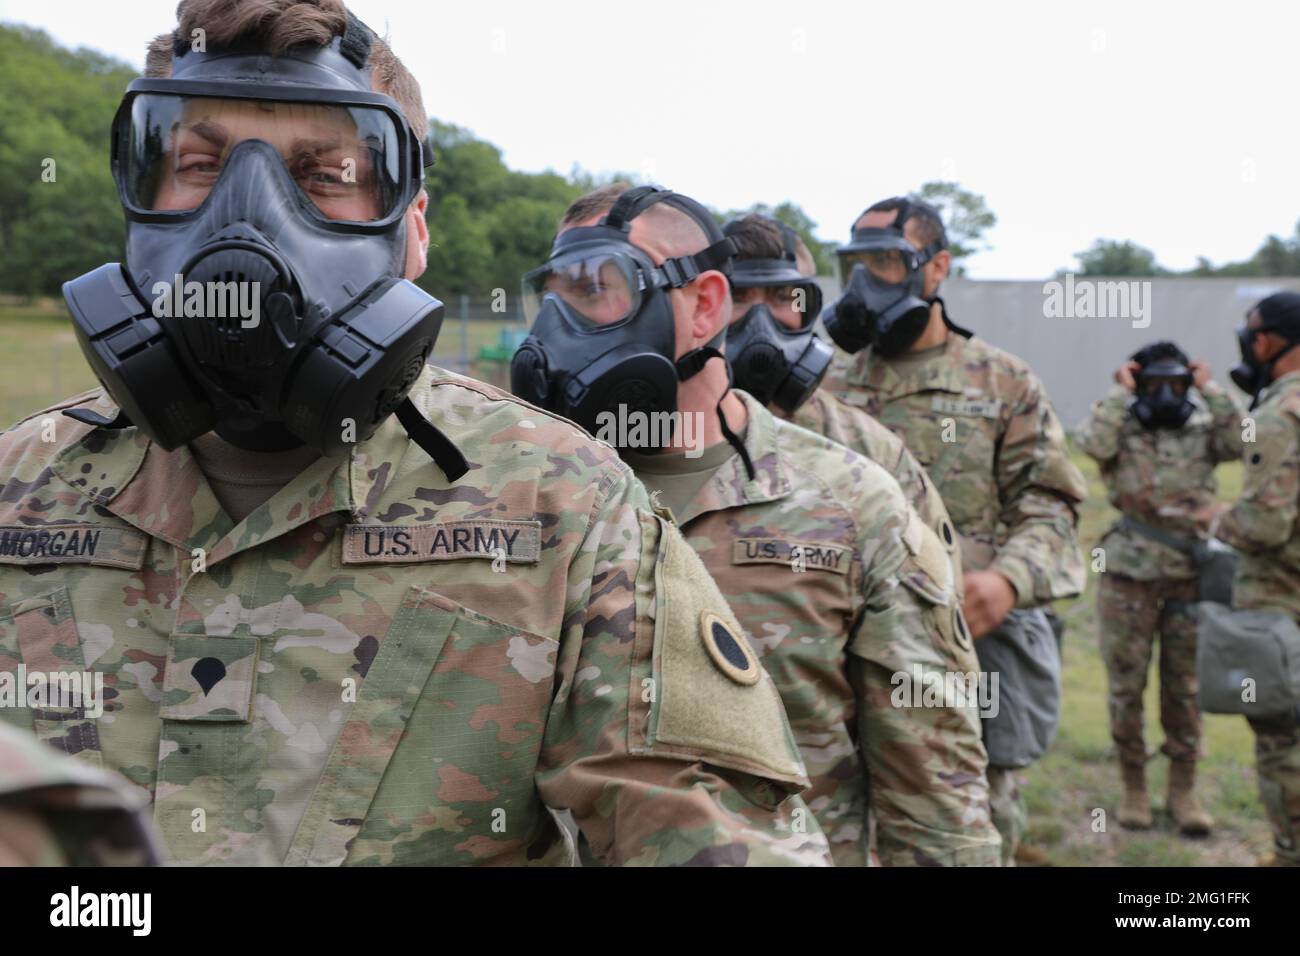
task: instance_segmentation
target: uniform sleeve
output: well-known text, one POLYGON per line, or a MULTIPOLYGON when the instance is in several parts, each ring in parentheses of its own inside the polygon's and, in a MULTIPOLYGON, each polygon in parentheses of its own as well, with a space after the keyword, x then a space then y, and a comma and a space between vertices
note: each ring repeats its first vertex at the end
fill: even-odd
POLYGON ((1300 495, 1300 443, 1295 419, 1279 409, 1262 408, 1257 411, 1255 441, 1245 445, 1243 486, 1240 498, 1221 518, 1215 532, 1219 539, 1244 553, 1257 553, 1280 547, 1293 536, 1300 495))
POLYGON ((1110 394, 1094 403, 1088 418, 1078 430, 1076 435, 1079 448, 1100 464, 1109 463, 1119 454, 1121 430, 1128 414, 1128 400, 1132 397, 1127 391, 1117 386, 1110 394))
POLYGON ((1234 396, 1212 381, 1207 383, 1202 392, 1213 418, 1210 446, 1210 453, 1216 463, 1239 460, 1244 452, 1243 427, 1244 409, 1234 396))
POLYGON ((1005 576, 1016 589, 1018 607, 1034 607, 1054 600, 1079 595, 1085 584, 1085 572, 1077 538, 1077 505, 1086 495, 1085 479, 1070 459, 1064 431, 1037 378, 1028 374, 1022 394, 1015 403, 998 449, 996 469, 1000 507, 999 519, 1009 534, 989 568, 1005 576))
POLYGON ((541 799, 556 812, 570 812, 581 836, 583 856, 607 865, 829 865, 828 843, 797 792, 807 786, 807 778, 774 685, 755 659, 741 681, 724 675, 708 657, 698 627, 718 624, 743 642, 743 634, 708 573, 674 528, 651 514, 644 489, 630 474, 620 473, 594 506, 588 533, 568 576, 569 599, 558 668, 563 677, 548 718, 536 778, 541 799))
POLYGON ((947 556, 938 540, 910 508, 891 509, 890 527, 870 534, 877 548, 866 570, 864 585, 865 608, 851 645, 850 674, 859 702, 859 748, 870 777, 871 804, 876 818, 877 853, 883 865, 998 865, 1000 839, 990 819, 986 756, 974 697, 963 692, 974 687, 980 669, 948 575, 947 556))

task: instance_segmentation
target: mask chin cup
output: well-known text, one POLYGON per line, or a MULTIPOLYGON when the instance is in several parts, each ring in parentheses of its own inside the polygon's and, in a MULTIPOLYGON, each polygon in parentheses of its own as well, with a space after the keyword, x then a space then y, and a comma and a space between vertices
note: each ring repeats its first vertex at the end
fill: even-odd
POLYGON ((913 296, 909 296, 891 305, 877 321, 878 334, 874 343, 876 349, 882 356, 891 357, 907 351, 923 334, 929 322, 930 308, 928 302, 913 296))
POLYGON ((165 331, 118 263, 109 263, 64 284, 63 291, 81 349, 103 387, 129 420, 162 448, 171 451, 214 428, 216 421, 215 409, 185 369, 165 331))

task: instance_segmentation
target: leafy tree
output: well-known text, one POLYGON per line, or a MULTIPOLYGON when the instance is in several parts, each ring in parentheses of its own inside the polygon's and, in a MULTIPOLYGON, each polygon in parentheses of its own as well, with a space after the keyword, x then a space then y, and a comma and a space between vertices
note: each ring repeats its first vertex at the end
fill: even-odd
POLYGON ((1091 276, 1147 276, 1168 275, 1169 271, 1159 266, 1152 251, 1133 242, 1104 239, 1098 239, 1085 251, 1075 254, 1081 266, 1077 274, 1091 276))
POLYGON ((960 261, 975 253, 990 248, 983 235, 997 223, 996 215, 988 208, 984 197, 963 188, 955 182, 931 181, 923 184, 913 195, 937 208, 943 220, 949 243, 949 251, 954 259, 956 275, 965 274, 965 267, 960 261))

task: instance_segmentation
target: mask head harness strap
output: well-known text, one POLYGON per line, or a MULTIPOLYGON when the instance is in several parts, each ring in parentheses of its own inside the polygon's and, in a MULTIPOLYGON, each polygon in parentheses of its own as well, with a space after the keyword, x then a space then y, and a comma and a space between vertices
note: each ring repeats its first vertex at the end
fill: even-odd
MULTIPOLYGON (((629 234, 631 221, 652 205, 662 202, 688 215, 704 232, 711 245, 695 254, 668 259, 657 267, 658 274, 671 289, 683 288, 705 271, 715 270, 721 272, 730 279, 736 247, 732 239, 724 235, 714 219, 703 206, 691 199, 658 186, 648 185, 630 189, 621 194, 609 212, 597 224, 629 234)), ((683 355, 675 364, 679 380, 684 381, 696 375, 710 359, 723 357, 718 347, 725 338, 725 327, 708 343, 683 355)))
MULTIPOLYGON (((920 213, 930 213, 939 223, 939 235, 917 252, 913 268, 918 268, 929 262, 935 254, 948 247, 947 237, 940 218, 935 210, 926 203, 904 197, 894 197, 884 202, 895 205, 896 217, 888 226, 878 227, 851 228, 852 243, 856 243, 885 237, 904 240, 910 246, 910 241, 905 238, 905 230, 906 222, 920 213)), ((854 220, 854 226, 869 210, 865 210, 854 220)))
MULTIPOLYGON (((722 272, 730 282, 736 247, 734 241, 724 233, 712 216, 704 207, 692 199, 657 186, 647 185, 627 190, 621 195, 607 214, 600 220, 599 225, 630 233, 630 221, 656 203, 662 202, 688 215, 704 232, 711 245, 695 254, 666 260, 657 268, 672 289, 684 287, 705 271, 714 270, 722 272)), ((725 359, 719 347, 726 338, 725 326, 714 338, 704 345, 690 351, 677 360, 675 364, 679 381, 685 381, 699 373, 711 358, 725 359)), ((751 481, 756 477, 756 471, 744 443, 730 428, 722 411, 722 400, 731 389, 730 372, 728 367, 728 385, 716 407, 722 433, 741 458, 751 481)))

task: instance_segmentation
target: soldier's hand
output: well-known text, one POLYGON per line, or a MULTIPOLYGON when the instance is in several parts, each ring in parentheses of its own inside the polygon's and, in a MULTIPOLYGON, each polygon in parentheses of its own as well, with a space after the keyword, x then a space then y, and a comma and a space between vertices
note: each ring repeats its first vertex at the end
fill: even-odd
POLYGON ((1211 375, 1211 370, 1208 363, 1197 360, 1189 362, 1187 367, 1193 374, 1193 385, 1199 389, 1203 388, 1210 379, 1211 375))
POLYGON ((972 571, 964 574, 965 600, 963 609, 967 624, 973 637, 977 639, 994 630, 1014 607, 1016 602, 1016 591, 1007 579, 994 571, 972 571))
POLYGON ((1135 362, 1128 362, 1118 368, 1114 374, 1115 381, 1129 391, 1134 391, 1136 387, 1135 375, 1140 370, 1141 366, 1135 362))

